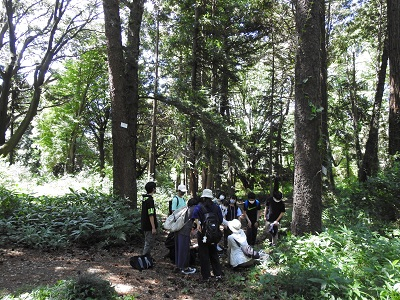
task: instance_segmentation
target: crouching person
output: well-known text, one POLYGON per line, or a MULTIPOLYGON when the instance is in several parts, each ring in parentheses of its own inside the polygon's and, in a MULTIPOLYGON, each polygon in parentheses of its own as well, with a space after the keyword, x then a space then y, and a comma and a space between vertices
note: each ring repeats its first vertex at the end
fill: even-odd
POLYGON ((228 259, 228 263, 235 269, 242 267, 246 267, 254 265, 255 261, 254 259, 245 255, 241 248, 243 246, 247 246, 248 244, 245 232, 241 228, 241 223, 237 218, 228 222, 228 226, 232 233, 228 237, 228 247, 227 251, 228 259))

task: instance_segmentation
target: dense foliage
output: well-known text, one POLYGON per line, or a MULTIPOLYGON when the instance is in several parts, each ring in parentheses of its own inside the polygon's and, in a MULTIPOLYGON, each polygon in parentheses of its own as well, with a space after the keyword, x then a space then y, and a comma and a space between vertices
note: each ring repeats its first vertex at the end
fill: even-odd
POLYGON ((11 243, 28 247, 58 249, 73 244, 83 247, 98 245, 102 247, 121 244, 126 241, 128 237, 138 235, 140 218, 137 212, 129 210, 127 205, 118 199, 92 191, 84 193, 73 193, 60 197, 52 197, 42 196, 36 198, 28 195, 12 193, 4 189, 0 189, 1 200, 1 213, 0 230, 2 234, 0 239, 2 243, 7 244, 11 243))

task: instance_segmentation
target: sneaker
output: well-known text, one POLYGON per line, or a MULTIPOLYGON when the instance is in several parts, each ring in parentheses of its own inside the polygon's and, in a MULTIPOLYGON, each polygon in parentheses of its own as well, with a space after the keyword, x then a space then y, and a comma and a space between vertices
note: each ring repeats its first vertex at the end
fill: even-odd
POLYGON ((195 270, 197 269, 189 267, 187 268, 186 268, 182 270, 181 269, 181 273, 186 275, 193 274, 197 271, 195 270))
POLYGON ((221 275, 219 276, 215 276, 216 281, 222 281, 223 279, 221 275))

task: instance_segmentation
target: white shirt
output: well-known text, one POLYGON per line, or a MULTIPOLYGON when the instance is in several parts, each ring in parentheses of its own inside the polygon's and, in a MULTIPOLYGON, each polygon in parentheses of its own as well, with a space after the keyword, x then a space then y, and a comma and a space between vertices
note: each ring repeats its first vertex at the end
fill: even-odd
POLYGON ((248 244, 245 232, 241 229, 236 233, 232 233, 232 234, 228 236, 228 260, 232 267, 234 267, 252 260, 252 258, 246 256, 241 249, 241 247, 235 242, 238 241, 240 245, 248 245, 248 244))

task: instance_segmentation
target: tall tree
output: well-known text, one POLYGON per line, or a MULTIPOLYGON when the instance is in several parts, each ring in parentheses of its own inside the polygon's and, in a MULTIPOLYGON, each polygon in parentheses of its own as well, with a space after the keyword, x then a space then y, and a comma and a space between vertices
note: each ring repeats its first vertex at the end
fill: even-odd
POLYGON ((136 208, 137 204, 136 160, 137 128, 138 100, 139 98, 138 86, 139 36, 144 6, 144 1, 125 1, 124 3, 128 9, 128 21, 127 44, 124 48, 122 41, 122 25, 119 8, 119 0, 103 0, 103 4, 105 20, 105 31, 107 42, 109 69, 109 75, 112 109, 112 128, 113 150, 113 184, 114 192, 121 197, 127 198, 131 207, 136 208))
POLYGON ((323 30, 321 28, 321 17, 324 12, 324 0, 319 0, 295 0, 296 10, 296 26, 299 44, 296 59, 296 69, 295 74, 296 78, 295 101, 295 161, 293 214, 292 221, 292 232, 296 235, 307 233, 315 233, 322 230, 322 193, 320 140, 321 136, 321 43, 323 30))
POLYGON ((379 133, 379 123, 381 111, 384 89, 388 59, 388 55, 387 40, 385 40, 382 55, 381 62, 381 66, 378 73, 377 88, 376 88, 374 105, 370 123, 370 127, 368 137, 366 144, 361 166, 359 170, 359 181, 364 182, 371 176, 376 175, 379 169, 378 151, 379 133))
POLYGON ((400 154, 400 1, 394 0, 388 0, 387 3, 388 29, 389 53, 390 79, 390 90, 389 113, 389 155, 400 154))
POLYGON ((84 31, 87 25, 97 17, 97 5, 95 1, 90 5, 83 5, 79 8, 75 7, 71 0, 54 0, 53 4, 42 1, 30 2, 21 2, 10 0, 5 0, 5 13, 2 18, 0 33, 0 46, 1 56, 10 59, 0 70, 1 81, 0 96, 0 155, 7 155, 15 148, 28 128, 31 122, 36 115, 39 107, 43 88, 49 78, 48 73, 53 62, 63 57, 65 48, 84 31), (10 108, 13 84, 18 81, 18 77, 23 78, 27 76, 25 69, 30 70, 32 77, 31 92, 25 96, 29 98, 28 104, 23 104, 19 115, 21 119, 18 123, 13 120, 17 116, 11 116, 10 111, 14 108, 10 108), (5 136, 12 120, 16 129, 7 141, 5 136), (37 15, 41 15, 42 21, 37 21, 37 15))
POLYGON ((55 82, 46 90, 44 103, 49 106, 41 115, 37 123, 39 135, 38 148, 42 154, 41 158, 43 167, 50 169, 63 167, 69 173, 75 172, 85 165, 93 166, 94 157, 98 156, 98 160, 95 164, 100 172, 104 171, 106 156, 105 150, 106 132, 108 125, 110 110, 108 92, 107 71, 105 47, 100 47, 88 50, 86 46, 76 59, 68 60, 64 65, 65 69, 54 75, 55 82))

